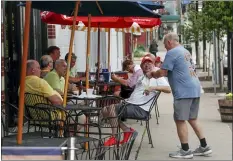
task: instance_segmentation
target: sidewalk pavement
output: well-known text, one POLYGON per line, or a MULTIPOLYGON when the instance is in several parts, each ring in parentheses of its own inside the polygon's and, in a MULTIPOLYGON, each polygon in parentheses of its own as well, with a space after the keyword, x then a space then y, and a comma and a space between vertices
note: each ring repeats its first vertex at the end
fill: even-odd
MULTIPOLYGON (((175 124, 173 120, 173 101, 172 94, 161 94, 158 100, 159 111, 160 111, 159 125, 156 124, 156 119, 154 109, 152 113, 152 118, 150 121, 150 126, 154 147, 155 148, 151 148, 151 145, 147 143, 149 143, 147 133, 144 138, 141 149, 139 153, 138 160, 171 160, 173 159, 168 157, 168 153, 177 150, 180 145, 177 134, 175 124)), ((194 157, 195 160, 232 160, 232 132, 228 124, 221 122, 220 115, 218 111, 218 99, 222 96, 206 93, 201 95, 201 99, 199 117, 200 122, 204 132, 208 144, 212 147, 213 153, 211 157, 194 157)), ((136 140, 130 156, 132 160, 135 158, 136 151, 140 143, 141 138, 145 123, 143 121, 143 126, 139 125, 141 124, 135 120, 127 120, 127 124, 137 130, 139 134, 136 140)), ((189 125, 189 140, 190 148, 194 149, 199 146, 199 141, 189 125)))

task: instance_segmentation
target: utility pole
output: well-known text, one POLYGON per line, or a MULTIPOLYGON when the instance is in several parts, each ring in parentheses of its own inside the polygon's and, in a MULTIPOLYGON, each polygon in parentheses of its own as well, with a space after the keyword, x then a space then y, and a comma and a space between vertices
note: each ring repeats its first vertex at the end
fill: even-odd
MULTIPOLYGON (((195 41, 195 45, 196 55, 196 63, 197 67, 200 67, 200 63, 199 52, 199 39, 198 41, 199 38, 198 36, 198 39, 195 41)), ((196 14, 197 12, 198 14, 198 1, 195 1, 196 14)), ((196 20, 197 18, 197 13, 196 15, 196 20)))
MULTIPOLYGON (((206 63, 207 65, 206 58, 206 35, 204 34, 206 34, 203 30, 203 72, 206 72, 207 68, 207 66, 206 63)), ((204 8, 204 3, 206 2, 202 1, 202 11, 204 8)), ((204 21, 203 25, 205 25, 205 20, 202 21, 204 21)))
POLYGON ((213 44, 214 58, 214 69, 213 69, 215 74, 213 75, 215 83, 216 84, 220 83, 219 82, 218 77, 218 70, 217 55, 217 50, 216 45, 217 47, 216 43, 217 45, 216 38, 216 31, 213 31, 213 44))

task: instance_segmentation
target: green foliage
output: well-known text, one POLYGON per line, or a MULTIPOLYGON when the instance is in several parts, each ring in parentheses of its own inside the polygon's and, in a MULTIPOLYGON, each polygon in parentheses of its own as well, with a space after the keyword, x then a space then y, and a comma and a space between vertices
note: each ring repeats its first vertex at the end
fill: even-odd
POLYGON ((188 21, 189 23, 184 24, 182 27, 182 35, 183 33, 185 43, 193 42, 201 40, 204 38, 208 41, 211 41, 212 37, 212 32, 215 31, 217 32, 217 36, 222 38, 223 34, 225 34, 227 30, 233 31, 233 1, 203 1, 203 6, 202 11, 196 11, 196 4, 190 4, 188 10, 188 21))
POLYGON ((142 54, 146 51, 144 46, 142 45, 138 45, 136 49, 134 51, 134 57, 141 57, 145 54, 142 54))

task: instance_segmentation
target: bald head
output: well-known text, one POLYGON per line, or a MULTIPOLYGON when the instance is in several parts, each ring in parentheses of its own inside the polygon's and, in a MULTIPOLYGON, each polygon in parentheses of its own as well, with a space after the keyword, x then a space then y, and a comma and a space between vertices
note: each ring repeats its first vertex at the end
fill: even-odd
POLYGON ((164 42, 165 47, 167 50, 171 50, 172 49, 179 45, 179 36, 175 33, 169 33, 165 35, 163 40, 164 42))
POLYGON ((40 74, 41 72, 39 63, 35 60, 28 60, 27 63, 27 68, 26 75, 28 76, 32 76, 32 75, 40 77, 40 74))
POLYGON ((58 59, 57 61, 56 59, 55 65, 55 69, 57 73, 60 77, 62 76, 66 76, 65 75, 67 69, 67 65, 66 61, 62 59, 58 59))

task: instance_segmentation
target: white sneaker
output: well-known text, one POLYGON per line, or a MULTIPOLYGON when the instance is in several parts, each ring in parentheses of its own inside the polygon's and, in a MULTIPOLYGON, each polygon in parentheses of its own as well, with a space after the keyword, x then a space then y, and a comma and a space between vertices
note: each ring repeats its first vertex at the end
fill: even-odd
POLYGON ((193 153, 194 156, 206 156, 211 154, 212 152, 211 148, 208 146, 204 147, 204 148, 200 146, 194 150, 193 153))
POLYGON ((192 159, 193 158, 193 154, 191 150, 190 149, 187 151, 183 151, 185 150, 181 149, 177 151, 169 154, 169 157, 173 158, 184 159, 192 159))

